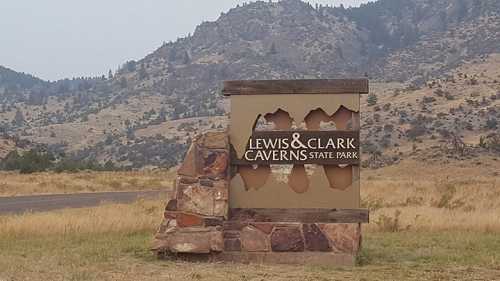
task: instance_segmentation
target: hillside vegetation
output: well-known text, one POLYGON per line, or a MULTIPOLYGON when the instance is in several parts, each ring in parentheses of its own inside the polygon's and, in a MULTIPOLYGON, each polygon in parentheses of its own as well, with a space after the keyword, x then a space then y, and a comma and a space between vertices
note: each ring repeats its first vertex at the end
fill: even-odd
POLYGON ((428 158, 428 147, 438 159, 447 159, 446 141, 452 139, 464 146, 479 145, 479 137, 484 139, 479 149, 466 154, 475 156, 497 151, 500 84, 499 62, 500 46, 500 2, 495 0, 468 1, 462 0, 381 0, 354 8, 315 6, 296 0, 285 0, 278 2, 257 2, 242 5, 222 14, 216 21, 201 23, 193 33, 174 42, 166 43, 140 60, 127 62, 116 71, 102 77, 69 79, 53 82, 47 82, 3 68, 0 72, 0 130, 12 136, 47 146, 50 151, 63 152, 78 160, 90 160, 104 163, 109 161, 130 168, 169 167, 177 164, 194 134, 206 130, 225 129, 228 104, 219 93, 221 81, 232 79, 277 79, 369 77, 373 87, 370 104, 366 96, 363 101, 364 151, 371 161, 370 166, 391 164, 408 155, 428 158), (387 159, 377 159, 384 151, 387 159))

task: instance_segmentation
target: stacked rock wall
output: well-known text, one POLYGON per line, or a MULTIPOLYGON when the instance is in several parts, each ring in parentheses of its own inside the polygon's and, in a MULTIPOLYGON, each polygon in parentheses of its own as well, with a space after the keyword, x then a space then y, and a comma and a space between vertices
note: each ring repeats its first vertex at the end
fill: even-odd
POLYGON ((159 253, 200 253, 222 252, 224 243, 222 225, 228 214, 228 189, 229 145, 226 133, 207 133, 194 139, 182 165, 177 172, 177 176, 174 186, 174 194, 167 204, 164 214, 164 218, 155 237, 153 250, 159 253))

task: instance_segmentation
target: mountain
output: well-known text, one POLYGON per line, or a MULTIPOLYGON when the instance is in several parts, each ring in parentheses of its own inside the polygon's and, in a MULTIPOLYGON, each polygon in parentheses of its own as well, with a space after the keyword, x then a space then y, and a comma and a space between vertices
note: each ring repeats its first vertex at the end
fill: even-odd
POLYGON ((16 72, 8 68, 4 67, 0 65, 0 84, 2 88, 7 89, 14 92, 22 90, 28 90, 33 88, 36 86, 45 86, 46 82, 29 74, 21 73, 16 72))
POLYGON ((12 103, 19 99, 20 96, 29 95, 33 92, 36 92, 47 87, 49 83, 33 76, 25 73, 20 73, 0 65, 0 101, 2 101, 2 106, 7 106, 12 103))
MULTIPOLYGON (((297 0, 284 0, 279 2, 253 2, 232 9, 215 21, 201 23, 191 35, 163 45, 140 61, 128 61, 115 73, 107 77, 68 79, 55 82, 40 82, 38 87, 23 86, 15 92, 0 90, 0 126, 4 131, 36 143, 45 143, 53 149, 71 153, 80 158, 93 158, 103 161, 112 160, 126 166, 134 167, 174 165, 182 156, 186 144, 196 132, 224 127, 227 103, 219 93, 221 81, 233 79, 274 79, 370 77, 379 102, 369 107, 364 97, 365 148, 368 152, 387 151, 395 161, 405 155, 420 154, 417 141, 439 147, 448 136, 444 131, 465 139, 470 135, 488 135, 499 130, 493 124, 498 117, 499 66, 500 40, 500 1, 493 0, 381 0, 354 8, 316 6, 297 0), (431 134, 435 139, 422 140, 431 134)), ((0 81, 0 89, 6 89, 7 82, 0 81)))

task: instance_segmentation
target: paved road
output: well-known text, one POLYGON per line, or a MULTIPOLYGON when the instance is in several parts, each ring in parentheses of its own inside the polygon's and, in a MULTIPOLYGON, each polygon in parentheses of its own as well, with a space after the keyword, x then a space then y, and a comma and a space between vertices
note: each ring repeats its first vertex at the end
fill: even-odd
POLYGON ((66 208, 76 208, 96 206, 104 202, 129 203, 141 198, 149 198, 151 199, 164 197, 163 196, 161 191, 139 191, 137 192, 112 192, 92 193, 70 194, 40 195, 8 197, 0 197, 0 214, 11 213, 22 213, 28 211, 47 211, 66 208))

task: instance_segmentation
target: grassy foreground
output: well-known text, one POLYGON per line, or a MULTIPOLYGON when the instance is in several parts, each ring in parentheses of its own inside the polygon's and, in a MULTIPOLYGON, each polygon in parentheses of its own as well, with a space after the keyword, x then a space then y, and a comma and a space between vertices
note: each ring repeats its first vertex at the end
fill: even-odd
POLYGON ((0 280, 187 280, 298 280, 486 280, 500 280, 500 233, 493 231, 450 230, 438 231, 404 230, 389 232, 376 224, 368 226, 364 235, 363 250, 359 258, 359 266, 354 268, 337 268, 306 266, 251 265, 212 263, 193 263, 173 261, 159 261, 148 250, 152 236, 159 221, 164 203, 160 201, 139 201, 131 205, 116 204, 84 209, 78 209, 0 217, 0 280))
POLYGON ((243 280, 401 280, 498 280, 500 276, 500 238, 494 234, 461 232, 425 233, 410 232, 400 233, 366 233, 360 266, 353 268, 334 268, 303 266, 263 265, 239 265, 216 263, 194 263, 170 261, 159 261, 146 249, 151 237, 151 232, 147 231, 126 233, 76 234, 62 236, 28 237, 13 240, 2 237, 0 241, 0 280, 243 280))
MULTIPOLYGON (((153 201, 139 201, 133 204, 104 205, 99 207, 7 216, 0 216, 0 281, 15 280, 229 280, 254 281, 357 280, 500 280, 500 161, 492 160, 480 164, 460 163, 440 166, 434 165, 423 166, 417 162, 405 161, 396 166, 375 170, 364 170, 362 176, 362 206, 370 208, 370 224, 364 226, 363 249, 359 259, 359 266, 354 268, 340 268, 304 266, 222 264, 218 263, 193 263, 157 260, 148 250, 155 229, 159 225, 166 199, 153 201)), ((170 185, 170 175, 159 172, 84 174, 43 174, 23 176, 14 174, 0 178, 0 190, 3 183, 16 188, 19 183, 19 193, 32 193, 31 187, 41 187, 37 192, 47 193, 64 191, 39 182, 61 182, 73 190, 91 183, 100 184, 96 189, 123 188, 142 186, 148 189, 159 184, 170 185)))

